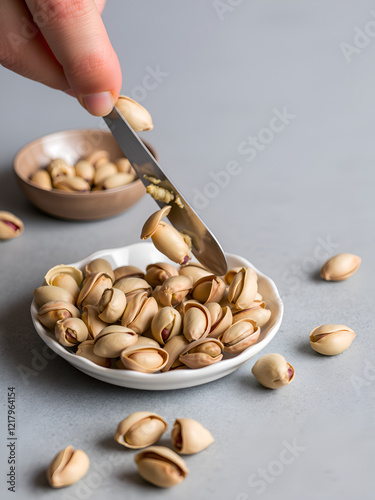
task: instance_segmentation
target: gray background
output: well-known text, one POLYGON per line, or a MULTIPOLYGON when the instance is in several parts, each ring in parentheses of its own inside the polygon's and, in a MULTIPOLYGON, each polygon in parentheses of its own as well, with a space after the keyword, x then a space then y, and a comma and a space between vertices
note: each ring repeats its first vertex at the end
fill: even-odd
POLYGON ((294 383, 278 391, 263 390, 251 375, 252 360, 230 376, 205 386, 170 392, 144 392, 107 385, 80 373, 61 359, 44 361, 46 352, 32 325, 28 312, 33 290, 50 267, 59 263, 76 261, 96 250, 138 242, 141 224, 156 206, 146 197, 129 211, 109 220, 89 223, 55 220, 35 210, 18 190, 12 171, 12 157, 26 142, 50 132, 73 128, 102 126, 100 120, 89 116, 73 99, 2 69, 0 73, 0 209, 13 211, 26 223, 23 237, 0 244, 1 298, 1 442, 2 498, 11 498, 4 485, 6 468, 6 401, 8 385, 17 387, 17 498, 112 498, 263 500, 278 498, 332 500, 370 497, 374 450, 374 389, 373 322, 374 218, 375 37, 365 40, 348 61, 342 52, 342 41, 354 45, 355 27, 374 31, 375 2, 354 0, 286 1, 223 1, 229 7, 220 18, 213 1, 109 1, 103 17, 124 71, 123 94, 136 95, 150 66, 169 74, 141 101, 152 114, 156 128, 146 137, 158 150, 162 164, 192 203, 197 190, 212 196, 199 212, 227 250, 243 256, 276 281, 285 304, 285 316, 279 333, 264 352, 281 352, 297 369, 294 383), (196 418, 211 430, 216 439, 215 444, 201 454, 186 458, 191 473, 184 483, 166 492, 147 485, 136 474, 132 453, 119 448, 111 437, 119 420, 135 410, 150 410, 161 414, 171 425, 177 416, 196 418), (54 454, 69 443, 88 451, 93 466, 84 480, 66 490, 52 491, 45 483, 45 469, 54 454), (313 327, 326 323, 348 324, 358 334, 350 350, 336 357, 323 357, 310 350, 308 336, 313 327), (327 284, 316 276, 326 257, 341 252, 354 252, 363 258, 361 269, 349 281, 327 284), (250 162, 239 151, 241 143, 268 126, 275 110, 285 109, 296 117, 250 162), (212 175, 222 171, 231 160, 239 163, 241 174, 231 177, 228 186, 212 191, 212 175))

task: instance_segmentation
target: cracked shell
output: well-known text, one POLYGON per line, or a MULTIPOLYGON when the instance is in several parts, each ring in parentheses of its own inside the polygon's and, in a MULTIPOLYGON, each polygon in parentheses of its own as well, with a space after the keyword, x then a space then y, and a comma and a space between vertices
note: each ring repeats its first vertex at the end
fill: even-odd
POLYGON ((125 294, 120 290, 114 287, 105 289, 100 300, 98 304, 98 318, 107 323, 116 323, 121 317, 124 312, 127 302, 125 294))
POLYGON ((148 297, 148 292, 139 292, 131 298, 126 307, 121 320, 121 324, 130 328, 138 334, 144 333, 150 326, 152 320, 158 311, 157 301, 152 297, 148 297))
POLYGON ((195 283, 191 292, 192 298, 204 304, 211 302, 220 302, 224 295, 226 290, 226 286, 223 280, 216 276, 211 274, 201 278, 195 283))
POLYGON ((135 132, 148 131, 153 129, 153 124, 152 119, 150 114, 144 107, 134 100, 127 96, 120 95, 118 99, 115 104, 118 110, 135 132))
POLYGON ((321 277, 327 281, 341 281, 346 279, 353 275, 359 268, 361 263, 361 258, 356 255, 348 253, 341 253, 329 259, 323 266, 320 273, 321 277))
POLYGON ((0 240, 7 240, 12 239, 19 236, 23 233, 24 227, 23 223, 20 219, 10 212, 4 211, 0 211, 0 240))
POLYGON ((188 367, 194 369, 205 367, 220 361, 223 356, 222 351, 224 348, 223 344, 218 339, 210 338, 203 338, 190 343, 180 355, 179 360, 188 367))
POLYGON ((135 345, 123 350, 121 354, 121 360, 125 368, 146 373, 154 373, 161 370, 166 364, 169 356, 166 351, 159 347, 139 346, 135 345))
POLYGON ((94 353, 94 341, 90 339, 82 342, 78 346, 76 353, 79 356, 85 358, 89 360, 97 365, 107 368, 111 367, 111 358, 105 358, 98 356, 94 353))
POLYGON ((83 477, 87 473, 90 464, 89 459, 86 453, 80 449, 76 450, 71 446, 68 446, 57 454, 49 465, 47 472, 47 478, 50 485, 54 488, 59 488, 73 484, 83 477))
POLYGON ((45 303, 38 311, 37 318, 44 326, 53 330, 55 327, 57 321, 65 319, 72 317, 77 318, 80 316, 80 311, 70 302, 61 301, 60 299, 56 301, 50 301, 45 303))
POLYGON ((126 296, 128 303, 132 297, 137 294, 141 292, 145 292, 149 295, 151 295, 152 288, 147 282, 147 281, 141 278, 133 277, 128 277, 124 278, 121 278, 115 282, 114 287, 119 289, 123 291, 126 296))
POLYGON ((78 286, 82 285, 83 276, 82 272, 77 268, 73 266, 63 265, 57 265, 52 268, 48 271, 44 277, 45 282, 49 285, 55 285, 54 281, 56 277, 62 274, 66 274, 70 276, 74 279, 78 286))
POLYGON ((219 336, 219 340, 224 344, 224 350, 229 353, 239 354, 249 347, 257 342, 260 334, 260 329, 254 321, 250 319, 241 319, 228 328, 224 333, 219 336))
POLYGON ((61 300, 59 301, 69 302, 74 305, 75 301, 73 297, 69 291, 58 286, 42 285, 33 291, 34 298, 38 306, 40 307, 46 303, 52 301, 56 301, 61 300))
POLYGON ((136 333, 130 329, 119 325, 110 325, 102 330, 94 339, 94 353, 98 356, 106 358, 115 358, 121 355, 121 352, 125 349, 135 344, 136 344, 138 337, 136 333))
POLYGON ((349 348, 356 335, 352 329, 344 325, 326 324, 313 329, 310 335, 310 345, 318 353, 326 355, 337 355, 349 348))
POLYGON ((145 276, 142 270, 135 266, 128 265, 124 265, 119 267, 114 270, 114 279, 115 283, 121 279, 124 278, 128 278, 132 277, 139 278, 143 279, 145 276))
POLYGON ((82 308, 86 305, 98 305, 99 302, 105 289, 112 287, 112 280, 105 272, 99 272, 94 274, 89 274, 85 279, 77 300, 78 307, 82 308))
POLYGON ((171 439, 173 447, 176 452, 183 454, 195 454, 205 449, 214 442, 214 439, 210 431, 209 431, 201 424, 195 420, 187 418, 180 418, 175 420, 174 426, 171 433, 171 439))
POLYGON ((263 301, 254 301, 249 309, 237 310, 235 309, 233 313, 233 323, 235 323, 242 319, 251 319, 256 322, 259 327, 261 328, 266 325, 269 320, 271 316, 271 311, 266 308, 266 303, 263 301))
POLYGON ((288 363, 282 355, 275 353, 265 355, 258 359, 252 369, 253 374, 260 384, 267 388, 274 389, 280 388, 290 383, 294 378, 295 372, 293 366, 288 363))
POLYGON ((153 287, 157 286, 162 285, 165 280, 173 276, 177 276, 178 272, 176 268, 169 264, 162 262, 151 264, 146 267, 146 271, 145 280, 153 287))
POLYGON ((168 426, 164 419, 160 416, 158 414, 146 411, 139 411, 133 413, 121 421, 118 425, 114 438, 120 444, 128 448, 135 449, 140 449, 151 445, 158 441, 168 428, 168 426))
POLYGON ((163 367, 162 372, 187 367, 179 359, 180 354, 184 351, 189 344, 186 338, 182 334, 174 337, 167 341, 163 348, 168 353, 169 357, 167 364, 163 367))
POLYGON ((157 299, 161 305, 166 306, 175 306, 179 304, 190 291, 192 287, 192 279, 187 276, 173 276, 165 281, 161 286, 159 290, 157 295, 157 299))
POLYGON ((86 278, 89 274, 95 274, 100 272, 105 274, 110 277, 114 282, 115 278, 115 275, 111 265, 106 259, 101 258, 97 258, 85 265, 84 272, 86 278))
POLYGON ((91 305, 85 305, 82 310, 81 318, 84 322, 88 328, 89 334, 90 339, 94 339, 104 328, 108 326, 108 324, 100 319, 98 315, 98 310, 97 306, 91 305))
POLYGON ((228 299, 231 304, 233 304, 236 309, 245 309, 251 306, 255 299, 257 292, 257 276, 254 270, 251 267, 241 268, 241 270, 235 274, 229 287, 228 294, 228 299))
POLYGON ((151 323, 151 329, 154 339, 158 342, 163 345, 175 336, 179 334, 181 330, 182 323, 182 319, 180 314, 177 310, 170 306, 166 306, 158 310, 154 316, 151 323))
POLYGON ((72 317, 57 321, 55 327, 55 336, 60 344, 66 347, 72 347, 88 339, 88 330, 84 322, 79 318, 72 317))
POLYGON ((213 338, 217 338, 223 333, 231 326, 233 319, 232 313, 231 309, 227 306, 223 307, 219 304, 215 302, 209 302, 206 306, 210 314, 211 318, 211 327, 209 332, 208 337, 213 338))
POLYGON ((181 266, 179 270, 179 274, 182 275, 189 276, 193 281, 193 285, 200 279, 207 276, 211 276, 212 274, 211 272, 206 269, 201 265, 197 263, 188 263, 187 265, 181 266))
POLYGON ((210 331, 211 327, 211 316, 207 308, 203 305, 198 302, 192 301, 188 301, 184 303, 183 328, 183 334, 189 342, 197 340, 206 337, 210 331))

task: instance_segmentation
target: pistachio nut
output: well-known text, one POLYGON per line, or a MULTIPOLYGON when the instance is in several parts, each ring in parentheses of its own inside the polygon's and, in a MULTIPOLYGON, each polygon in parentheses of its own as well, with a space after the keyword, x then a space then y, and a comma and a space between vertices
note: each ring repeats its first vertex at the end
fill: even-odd
POLYGON ((125 278, 121 278, 115 282, 114 287, 119 289, 123 291, 126 296, 128 303, 132 297, 137 294, 141 292, 145 292, 150 296, 152 288, 145 280, 141 278, 133 277, 127 277, 125 278))
POLYGON ((211 316, 207 308, 203 305, 197 302, 193 301, 187 301, 184 305, 183 328, 183 334, 188 341, 190 342, 206 337, 210 331, 211 327, 211 316))
POLYGON ((233 280, 234 276, 240 271, 241 271, 242 267, 234 267, 230 269, 229 269, 225 275, 224 277, 224 281, 226 285, 230 285, 233 280))
POLYGON ((114 358, 119 356, 123 350, 135 344, 138 337, 136 333, 130 329, 119 325, 111 325, 104 328, 94 339, 94 353, 98 356, 106 358, 114 358))
POLYGON ((37 319, 47 328, 54 329, 57 321, 72 317, 77 318, 80 316, 79 310, 70 302, 59 300, 54 301, 50 301, 43 304, 39 310, 37 315, 37 319))
POLYGON ((271 316, 271 311, 266 308, 266 303, 263 301, 254 301, 249 308, 241 310, 233 310, 233 323, 235 323, 242 319, 251 319, 256 322, 259 327, 261 328, 267 324, 271 316))
POLYGON ((171 260, 180 264, 185 264, 191 260, 190 252, 191 248, 182 234, 172 226, 166 223, 161 220, 164 216, 168 215, 171 209, 171 205, 167 205, 151 215, 144 224, 141 235, 141 239, 148 239, 150 236, 154 245, 157 249, 171 260))
POLYGON ((196 281, 191 292, 193 299, 205 304, 211 302, 220 302, 224 295, 226 289, 226 285, 222 279, 211 274, 212 275, 205 276, 196 281))
POLYGON ((50 269, 46 274, 44 278, 46 283, 49 285, 55 285, 54 280, 56 277, 62 274, 66 274, 72 277, 76 282, 79 287, 82 284, 83 276, 82 272, 74 266, 66 265, 57 265, 50 269))
POLYGON ((344 325, 326 324, 313 329, 310 335, 310 344, 312 348, 320 354, 329 355, 337 355, 349 348, 356 335, 352 329, 344 325))
POLYGON ((87 326, 89 334, 90 339, 94 339, 104 328, 108 326, 108 324, 99 318, 99 314, 98 307, 93 305, 84 306, 82 311, 81 318, 87 326))
POLYGON ((62 301, 69 302, 74 305, 75 301, 73 297, 69 291, 60 287, 56 286, 43 285, 37 288, 33 291, 34 298, 36 302, 39 307, 50 301, 62 301))
POLYGON ((218 339, 212 338, 203 338, 190 343, 182 352, 179 357, 180 361, 187 366, 194 369, 201 368, 219 362, 223 356, 222 351, 224 348, 223 344, 218 339))
POLYGON ((142 106, 137 102, 129 97, 120 95, 116 102, 116 106, 118 110, 133 129, 136 132, 152 130, 153 128, 153 124, 151 116, 149 112, 142 106))
POLYGON ((348 253, 341 253, 329 259, 323 266, 320 274, 322 278, 328 281, 339 281, 344 280, 348 278, 354 274, 359 268, 361 263, 361 258, 356 255, 348 253))
POLYGON ((30 180, 32 182, 42 189, 51 190, 52 188, 52 182, 50 174, 44 169, 39 169, 31 175, 30 180))
POLYGON ((58 453, 54 458, 50 464, 47 471, 47 478, 50 485, 55 488, 59 488, 73 484, 83 477, 87 473, 90 464, 89 459, 86 453, 80 449, 76 450, 71 446, 68 446, 58 453))
POLYGON ((153 287, 155 287, 163 284, 165 280, 173 276, 177 276, 179 274, 176 268, 169 264, 162 262, 151 264, 146 267, 145 280, 153 287))
POLYGON ((137 334, 143 334, 149 327, 150 329, 151 322, 158 310, 157 301, 152 297, 148 297, 148 292, 143 291, 132 296, 127 305, 121 319, 121 324, 130 328, 137 334))
POLYGON ((158 301, 164 306, 175 306, 179 304, 183 299, 190 291, 192 287, 192 279, 187 276, 178 275, 180 276, 173 276, 164 281, 159 290, 157 296, 158 301))
POLYGON ((99 161, 103 161, 108 162, 110 158, 109 152, 105 150, 95 150, 92 152, 87 156, 86 156, 85 160, 90 163, 96 168, 97 164, 99 161))
POLYGON ((24 227, 23 222, 17 217, 13 214, 9 212, 5 211, 0 211, 0 240, 6 240, 14 238, 19 236, 23 233, 24 227))
POLYGON ((112 280, 106 273, 102 272, 97 273, 88 275, 85 279, 77 300, 78 307, 82 308, 86 305, 97 305, 99 302, 105 289, 112 287, 112 280))
POLYGON ((102 186, 104 181, 110 177, 118 173, 118 171, 117 167, 114 163, 110 162, 107 162, 102 165, 96 169, 93 181, 95 185, 100 186, 102 186))
POLYGON ((180 313, 177 310, 170 306, 166 306, 157 311, 152 320, 151 325, 151 329, 153 337, 156 341, 163 345, 172 338, 180 333, 182 324, 182 321, 180 313))
POLYGON ((187 264, 179 267, 179 274, 182 275, 188 276, 192 278, 194 284, 201 278, 212 275, 212 273, 206 269, 201 265, 197 263, 189 263, 187 264))
POLYGON ((110 277, 114 282, 115 280, 115 274, 110 263, 105 259, 101 258, 97 258, 87 264, 86 265, 84 269, 84 273, 86 277, 90 274, 95 274, 101 272, 105 274, 110 277))
POLYGON ((111 358, 105 358, 98 356, 94 353, 94 341, 90 339, 82 342, 78 346, 76 353, 77 356, 83 357, 89 360, 97 365, 107 368, 111 367, 111 358))
POLYGON ((294 379, 295 371, 292 365, 290 365, 282 355, 274 353, 263 356, 257 360, 252 369, 253 374, 260 384, 267 388, 274 389, 280 388, 290 383, 294 379))
POLYGON ((250 319, 241 319, 228 328, 226 331, 219 336, 219 340, 224 344, 224 350, 229 353, 233 353, 237 354, 242 352, 249 347, 257 342, 260 334, 260 329, 257 325, 256 322, 250 319))
POLYGON ((139 474, 147 481, 159 487, 171 487, 180 483, 185 479, 189 472, 189 471, 184 460, 172 450, 168 448, 160 446, 152 446, 136 454, 134 458, 137 465, 139 474))
POLYGON ((123 365, 128 369, 138 371, 145 373, 153 373, 161 370, 165 366, 168 361, 169 354, 160 347, 139 346, 141 345, 134 345, 122 351, 121 358, 123 365))
POLYGON ((129 184, 135 180, 135 178, 134 174, 119 172, 115 174, 108 177, 103 181, 102 186, 103 190, 111 189, 123 186, 129 184))
POLYGON ((125 265, 119 267, 114 270, 114 281, 115 283, 119 280, 123 278, 128 278, 132 277, 139 278, 143 279, 145 276, 142 270, 135 266, 129 265, 125 265))
POLYGON ((47 167, 47 171, 50 175, 53 180, 61 176, 70 177, 74 176, 75 172, 74 167, 61 158, 55 158, 57 159, 52 159, 47 167))
POLYGON ((68 347, 72 347, 88 339, 88 330, 84 322, 79 318, 71 317, 61 320, 57 321, 55 327, 55 336, 59 343, 64 346, 68 347))
POLYGON ((167 429, 168 425, 163 418, 155 413, 144 411, 139 411, 131 414, 119 423, 114 438, 118 443, 128 448, 135 449, 140 449, 151 445, 158 441, 167 429))
POLYGON ((72 276, 68 274, 62 273, 63 274, 58 274, 54 277, 52 281, 52 285, 58 287, 62 288, 66 290, 70 293, 74 300, 74 302, 76 302, 80 291, 80 289, 76 281, 72 276))
POLYGON ((171 191, 163 187, 152 184, 149 184, 146 188, 146 192, 151 195, 152 198, 157 201, 161 201, 167 204, 174 200, 175 198, 174 193, 171 191))
POLYGON ((187 367, 179 359, 180 354, 184 351, 189 344, 186 338, 182 335, 178 335, 169 339, 166 343, 163 348, 167 352, 169 356, 168 361, 161 371, 163 372, 187 367))
MULTIPOLYGON (((145 347, 158 348, 160 347, 158 343, 154 340, 150 338, 143 335, 138 335, 137 334, 138 338, 135 344, 134 343, 134 347, 145 347)), ((119 358, 116 362, 116 367, 120 369, 126 369, 126 368, 123 363, 121 358, 119 358)))
POLYGON ((232 313, 231 309, 227 306, 223 307, 219 304, 215 302, 210 302, 205 305, 210 314, 211 320, 211 326, 210 331, 207 337, 213 338, 217 338, 223 333, 227 330, 232 323, 232 313))
POLYGON ((88 182, 80 177, 76 176, 72 177, 60 176, 53 180, 53 188, 61 190, 71 192, 83 192, 90 191, 90 186, 88 182))
POLYGON ((122 291, 117 288, 111 288, 105 289, 100 300, 98 304, 98 318, 107 323, 114 323, 118 321, 121 317, 124 312, 126 305, 127 300, 125 295, 122 291))
POLYGON ((228 294, 228 298, 229 302, 233 304, 236 309, 245 309, 249 307, 255 299, 257 291, 257 276, 255 272, 252 268, 248 267, 243 267, 239 272, 235 274, 233 278, 229 287, 228 294))
POLYGON ((171 433, 171 439, 173 447, 176 452, 183 454, 194 454, 203 450, 213 443, 214 439, 211 433, 201 424, 195 420, 188 418, 180 418, 175 420, 174 426, 171 433))
POLYGON ((119 172, 128 173, 134 173, 133 166, 132 168, 130 161, 127 159, 129 158, 121 157, 123 158, 119 158, 113 163, 115 163, 117 167, 119 172))
POLYGON ((95 169, 93 165, 89 161, 85 160, 79 160, 75 165, 75 175, 82 178, 90 185, 93 181, 95 173, 95 169))

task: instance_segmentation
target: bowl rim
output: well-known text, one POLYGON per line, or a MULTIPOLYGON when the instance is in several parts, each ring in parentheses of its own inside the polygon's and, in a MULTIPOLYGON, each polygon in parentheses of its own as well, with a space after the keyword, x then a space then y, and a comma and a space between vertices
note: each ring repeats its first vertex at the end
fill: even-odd
MULTIPOLYGON (((278 304, 278 312, 274 324, 263 339, 237 355, 224 359, 217 363, 194 370, 177 370, 150 374, 129 370, 119 370, 100 366, 87 359, 70 352, 57 342, 53 337, 35 317, 38 309, 35 300, 32 301, 30 310, 33 324, 39 336, 52 350, 78 369, 84 368, 85 373, 92 373, 94 377, 102 375, 115 383, 122 382, 141 382, 152 381, 155 386, 159 380, 160 384, 173 382, 177 385, 187 379, 191 386, 198 384, 194 383, 205 375, 215 378, 222 372, 227 373, 233 371, 262 350, 273 339, 280 327, 284 311, 284 305, 274 281, 259 270, 245 258, 235 254, 226 253, 228 260, 239 259, 250 267, 271 286, 273 294, 273 300, 278 304)), ((154 248, 153 244, 148 242, 142 242, 121 247, 99 250, 70 265, 81 268, 89 261, 121 250, 125 250, 148 246, 154 248)))

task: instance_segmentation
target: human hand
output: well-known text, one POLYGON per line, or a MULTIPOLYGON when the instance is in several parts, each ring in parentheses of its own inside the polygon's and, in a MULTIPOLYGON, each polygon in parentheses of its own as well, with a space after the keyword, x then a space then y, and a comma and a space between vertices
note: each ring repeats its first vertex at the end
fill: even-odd
POLYGON ((102 116, 109 113, 118 97, 121 88, 122 78, 119 62, 108 36, 101 17, 106 0, 0 0, 0 63, 5 67, 21 75, 67 93, 77 98, 83 107, 96 116, 102 116))

